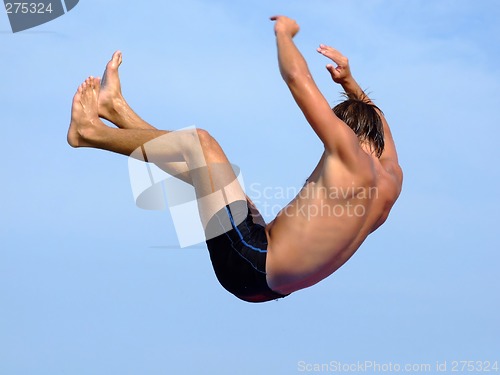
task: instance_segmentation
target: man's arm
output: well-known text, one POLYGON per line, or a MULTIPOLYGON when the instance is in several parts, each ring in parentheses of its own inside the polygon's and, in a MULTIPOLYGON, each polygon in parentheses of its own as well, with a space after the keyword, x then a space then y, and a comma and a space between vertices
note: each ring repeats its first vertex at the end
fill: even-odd
POLYGON ((293 42, 293 38, 299 30, 299 26, 292 20, 286 17, 280 16, 270 18, 276 22, 275 27, 280 71, 283 78, 287 84, 295 100, 311 126, 323 143, 329 153, 338 155, 345 163, 355 166, 360 150, 357 138, 350 128, 334 114, 329 104, 319 90, 312 77, 305 60, 293 42))
MULTIPOLYGON (((331 47, 321 44, 317 51, 327 57, 337 64, 336 68, 330 64, 327 65, 327 69, 331 74, 333 81, 341 85, 347 94, 361 100, 363 100, 370 104, 374 104, 368 96, 354 79, 351 73, 348 59, 335 49, 331 47)), ((382 112, 377 107, 377 111, 382 121, 384 129, 384 150, 379 159, 384 168, 395 177, 400 185, 402 182, 402 172, 398 162, 398 158, 394 141, 388 124, 382 112)))

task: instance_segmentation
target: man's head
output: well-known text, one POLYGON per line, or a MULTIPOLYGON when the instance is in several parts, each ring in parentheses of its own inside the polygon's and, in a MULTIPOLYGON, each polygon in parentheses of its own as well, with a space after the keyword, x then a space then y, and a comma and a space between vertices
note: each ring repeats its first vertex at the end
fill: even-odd
POLYGON ((333 112, 353 130, 357 136, 361 144, 366 143, 369 145, 371 151, 378 157, 380 157, 384 149, 384 135, 382 119, 377 111, 378 107, 365 101, 346 95, 347 99, 333 108, 333 112))

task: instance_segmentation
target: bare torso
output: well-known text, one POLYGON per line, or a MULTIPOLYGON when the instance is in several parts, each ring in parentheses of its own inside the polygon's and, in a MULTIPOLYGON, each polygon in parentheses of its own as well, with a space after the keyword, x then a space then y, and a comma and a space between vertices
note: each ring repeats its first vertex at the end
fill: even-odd
POLYGON ((369 234, 383 224, 399 193, 399 189, 395 180, 384 168, 376 157, 364 152, 356 172, 349 171, 338 158, 324 154, 317 166, 300 192, 278 215, 266 228, 268 236, 267 274, 268 284, 273 290, 286 294, 311 286, 330 275, 340 267, 353 255, 369 234))

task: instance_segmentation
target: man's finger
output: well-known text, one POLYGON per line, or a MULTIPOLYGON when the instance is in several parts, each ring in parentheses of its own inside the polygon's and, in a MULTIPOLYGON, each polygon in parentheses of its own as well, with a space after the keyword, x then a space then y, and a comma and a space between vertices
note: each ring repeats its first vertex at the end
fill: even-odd
POLYGON ((317 49, 323 53, 330 55, 333 55, 341 57, 342 55, 339 51, 332 47, 322 44, 320 44, 319 48, 317 49))
POLYGON ((334 61, 337 65, 344 65, 346 64, 345 57, 338 51, 330 47, 327 48, 329 49, 320 48, 319 47, 318 52, 334 61))
POLYGON ((271 19, 269 20, 274 21, 278 20, 278 18, 282 17, 278 15, 276 15, 269 18, 271 19))
POLYGON ((326 68, 333 76, 336 72, 336 70, 334 66, 330 64, 329 63, 326 67, 326 68))
POLYGON ((333 65, 329 64, 326 67, 326 68, 330 74, 333 80, 335 81, 340 78, 341 74, 337 69, 339 67, 334 67, 333 65))

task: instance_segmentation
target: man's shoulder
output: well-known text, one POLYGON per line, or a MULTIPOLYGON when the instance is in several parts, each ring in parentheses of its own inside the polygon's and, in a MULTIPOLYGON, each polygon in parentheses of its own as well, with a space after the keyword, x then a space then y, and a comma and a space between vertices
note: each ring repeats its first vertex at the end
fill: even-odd
POLYGON ((326 160, 328 165, 329 164, 331 168, 336 169, 341 168, 353 175, 359 176, 364 176, 368 178, 372 177, 375 169, 373 165, 374 162, 372 157, 365 152, 358 144, 356 148, 352 148, 350 158, 342 158, 342 156, 337 153, 331 153, 325 152, 326 160))
POLYGON ((402 169, 397 160, 388 158, 380 160, 380 165, 383 171, 382 176, 384 185, 386 185, 385 188, 387 190, 388 196, 392 196, 394 201, 398 198, 400 194, 402 189, 403 177, 403 173, 402 169))

